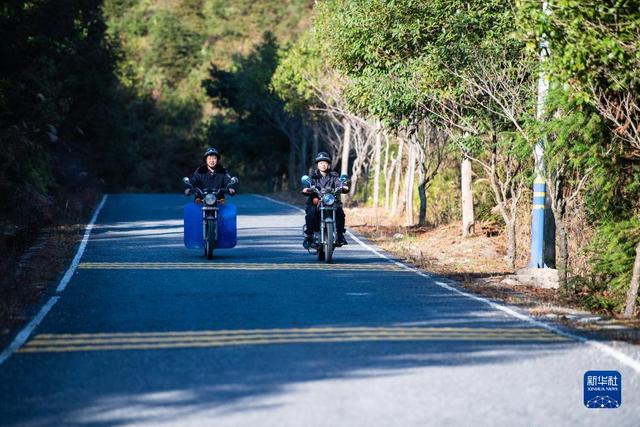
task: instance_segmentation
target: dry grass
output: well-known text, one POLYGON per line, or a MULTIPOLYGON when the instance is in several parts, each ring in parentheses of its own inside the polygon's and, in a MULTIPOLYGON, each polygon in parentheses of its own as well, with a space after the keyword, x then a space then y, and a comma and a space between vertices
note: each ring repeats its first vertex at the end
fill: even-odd
POLYGON ((423 228, 402 226, 400 219, 386 219, 380 211, 376 219, 376 212, 370 208, 347 209, 347 223, 350 228, 362 234, 382 248, 401 257, 412 264, 429 271, 459 279, 470 277, 488 277, 510 273, 505 265, 504 258, 506 254, 506 241, 501 231, 494 224, 484 223, 476 224, 476 236, 467 238, 461 236, 460 225, 456 223, 433 228, 427 227, 423 228))
MULTIPOLYGON (((558 322, 574 328, 588 331, 605 340, 622 340, 640 344, 640 319, 630 321, 611 318, 602 313, 589 313, 574 299, 566 299, 559 290, 541 288, 519 284, 512 276, 513 271, 506 267, 506 239, 501 228, 495 224, 485 223, 476 224, 476 237, 462 238, 459 222, 432 228, 403 227, 401 218, 388 218, 370 208, 346 209, 348 226, 388 252, 423 270, 456 280, 461 287, 475 294, 517 306, 535 316, 558 322)), ((523 226, 517 236, 521 249, 529 239, 530 226, 523 226)), ((519 251, 518 266, 524 266, 528 257, 528 248, 519 251)))
POLYGON ((84 231, 84 220, 90 213, 97 198, 96 192, 88 191, 56 210, 56 224, 46 227, 38 232, 38 237, 31 247, 25 251, 15 250, 1 258, 0 264, 3 274, 0 284, 0 346, 4 346, 13 333, 30 319, 31 315, 29 307, 38 302, 46 290, 59 278, 66 268, 74 254, 75 248, 81 238, 84 231))

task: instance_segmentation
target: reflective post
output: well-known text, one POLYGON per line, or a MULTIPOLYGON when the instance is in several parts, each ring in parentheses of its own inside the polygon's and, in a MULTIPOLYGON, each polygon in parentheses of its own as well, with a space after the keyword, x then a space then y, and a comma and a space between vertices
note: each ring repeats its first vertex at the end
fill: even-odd
MULTIPOLYGON (((544 142, 541 138, 536 144, 534 150, 536 174, 533 189, 531 240, 531 256, 529 264, 530 268, 545 268, 544 255, 544 236, 546 186, 546 182, 544 176, 544 142)), ((543 34, 540 44, 540 60, 541 66, 538 83, 537 116, 537 120, 543 120, 544 116, 545 101, 549 87, 548 79, 544 71, 543 63, 548 55, 548 44, 543 34)), ((550 13, 547 2, 543 0, 542 4, 543 10, 546 14, 550 13)))
POLYGON ((546 183, 544 179, 541 175, 538 175, 534 182, 533 191, 532 217, 531 246, 531 257, 529 265, 530 268, 541 268, 545 267, 543 258, 544 242, 545 199, 546 193, 546 183))

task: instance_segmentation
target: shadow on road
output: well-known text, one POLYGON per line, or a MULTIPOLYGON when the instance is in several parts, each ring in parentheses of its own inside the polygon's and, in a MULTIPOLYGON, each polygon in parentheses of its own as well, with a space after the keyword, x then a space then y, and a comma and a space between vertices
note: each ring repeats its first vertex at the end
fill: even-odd
MULTIPOLYGON (((161 424, 200 416, 209 420, 287 406, 289 397, 320 389, 330 395, 333 386, 353 387, 353 398, 358 398, 358 387, 370 387, 370 379, 421 378, 442 367, 496 372, 507 365, 550 357, 575 345, 546 338, 535 339, 525 334, 507 339, 490 335, 492 329, 502 334, 528 326, 484 304, 440 288, 430 280, 405 271, 393 270, 393 266, 355 244, 336 253, 337 262, 364 267, 382 265, 382 269, 366 271, 295 269, 295 264, 315 262, 300 246, 300 228, 267 216, 281 212, 287 221, 302 218, 284 206, 270 204, 264 218, 271 228, 265 232, 260 214, 265 208, 254 199, 237 197, 239 211, 254 215, 242 224, 239 247, 217 253, 212 263, 238 264, 239 269, 216 270, 164 269, 80 269, 37 334, 92 334, 88 339, 99 339, 99 333, 156 333, 197 331, 333 328, 452 328, 459 336, 405 340, 349 341, 348 337, 330 342, 273 343, 254 341, 241 345, 178 348, 128 349, 27 353, 18 353, 0 368, 0 420, 7 425, 120 425, 132 423, 161 424), (255 271, 241 265, 260 262, 276 266, 270 271, 255 271)), ((82 263, 183 262, 208 262, 181 247, 180 217, 183 200, 178 196, 141 196, 133 198, 112 196, 94 230, 82 263)))
POLYGON ((34 393, 29 399, 16 401, 11 397, 17 395, 5 383, 1 386, 5 408, 3 418, 7 422, 17 417, 29 425, 73 424, 110 425, 143 422, 153 424, 178 421, 187 416, 202 416, 210 419, 232 413, 263 410, 286 402, 286 395, 304 387, 306 383, 322 381, 336 382, 406 374, 416 370, 416 375, 426 375, 426 371, 416 369, 427 368, 475 366, 479 369, 491 369, 491 365, 503 365, 531 357, 540 358, 567 347, 568 343, 548 343, 446 342, 425 341, 393 343, 349 343, 245 346, 211 349, 198 349, 91 352, 20 356, 20 365, 40 366, 40 376, 24 373, 26 378, 42 382, 30 386, 34 393))

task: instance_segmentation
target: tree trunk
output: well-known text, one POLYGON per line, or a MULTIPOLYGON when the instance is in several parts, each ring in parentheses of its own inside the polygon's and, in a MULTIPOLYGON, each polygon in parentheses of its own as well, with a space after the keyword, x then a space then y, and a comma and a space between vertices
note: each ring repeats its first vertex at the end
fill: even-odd
POLYGON ((295 190, 295 186, 296 164, 295 162, 296 158, 296 152, 295 154, 296 148, 292 142, 290 145, 290 149, 288 163, 288 172, 289 176, 287 178, 286 190, 291 191, 295 190))
POLYGON ((302 132, 302 140, 300 158, 300 174, 301 176, 307 173, 308 165, 308 145, 307 136, 303 128, 302 132))
POLYGON ((418 187, 418 191, 420 200, 419 217, 419 226, 425 226, 426 224, 427 199, 426 194, 426 181, 422 181, 418 187))
POLYGON ((630 286, 626 298, 626 304, 625 309, 623 314, 625 318, 629 318, 633 317, 634 313, 640 285, 640 242, 636 248, 636 254, 630 286))
POLYGON ((475 232, 474 226, 475 222, 474 213, 472 179, 472 169, 471 160, 465 156, 462 161, 461 166, 461 191, 462 213, 462 237, 474 236, 475 232))
POLYGON ((507 234, 507 266, 511 269, 515 269, 516 257, 516 223, 515 219, 506 222, 507 234))
POLYGON ((354 200, 356 189, 357 191, 357 186, 359 182, 359 176, 355 174, 353 174, 350 181, 350 189, 348 194, 349 200, 354 200))
POLYGON ((312 151, 309 161, 309 172, 310 174, 313 169, 314 161, 315 157, 319 151, 319 138, 318 131, 316 127, 313 127, 312 151))
MULTIPOLYGON (((348 175, 348 170, 350 149, 351 131, 351 126, 348 120, 344 118, 343 122, 344 126, 343 147, 341 161, 341 175, 348 175)), ((341 197, 344 204, 348 204, 349 200, 349 196, 346 194, 342 194, 341 197)), ((353 182, 352 181, 351 185, 353 186, 357 183, 353 182)))
MULTIPOLYGON (((543 248, 543 261, 545 266, 551 268, 556 268, 556 227, 555 214, 552 208, 552 203, 548 190, 545 199, 544 235, 543 239, 544 243, 543 248)), ((563 223, 564 225, 564 218, 562 218, 563 223)), ((568 258, 568 251, 567 256, 568 258)))
POLYGON ((559 236, 558 248, 559 252, 557 261, 559 284, 560 289, 566 291, 568 284, 568 260, 569 256, 567 231, 564 222, 564 218, 558 218, 557 224, 558 238, 559 236))
POLYGON ((363 197, 362 201, 365 206, 368 201, 369 193, 369 188, 368 186, 370 170, 369 172, 369 168, 368 164, 365 168, 364 175, 364 182, 365 184, 363 190, 363 197))
POLYGON ((402 156, 404 141, 401 139, 399 139, 399 145, 396 162, 395 178, 393 192, 392 209, 391 213, 394 217, 398 211, 399 198, 400 184, 401 178, 402 156))
POLYGON ((388 137, 385 136, 385 160, 383 169, 385 178, 385 210, 388 212, 390 208, 390 194, 391 174, 389 170, 389 150, 390 150, 388 137))
POLYGON ((357 190, 358 190, 357 186, 360 181, 360 174, 355 173, 354 174, 352 170, 351 179, 351 183, 349 193, 348 193, 350 200, 354 200, 357 190))
POLYGON ((414 224, 413 211, 413 195, 415 175, 416 153, 416 148, 414 143, 409 143, 409 158, 407 166, 406 181, 406 196, 405 221, 407 226, 411 226, 414 224))
POLYGON ((381 140, 382 136, 380 127, 378 127, 376 135, 376 139, 374 153, 374 173, 373 196, 373 204, 374 210, 377 210, 379 203, 380 172, 381 166, 381 140))

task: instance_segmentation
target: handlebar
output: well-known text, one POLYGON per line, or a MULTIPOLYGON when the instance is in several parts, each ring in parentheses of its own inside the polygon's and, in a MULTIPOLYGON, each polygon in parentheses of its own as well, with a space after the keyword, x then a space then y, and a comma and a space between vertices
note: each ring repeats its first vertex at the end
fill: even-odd
POLYGON ((193 185, 187 177, 182 178, 183 183, 187 188, 184 195, 190 195, 194 193, 198 196, 202 198, 208 194, 215 194, 217 199, 218 198, 225 193, 232 194, 228 191, 233 185, 237 184, 238 180, 236 177, 232 177, 229 183, 225 188, 215 189, 217 190, 206 189, 204 190, 200 188, 193 185))
MULTIPOLYGON (((322 190, 314 186, 312 187, 308 187, 311 191, 319 196, 322 196, 322 190)), ((342 187, 338 187, 340 188, 336 188, 331 191, 324 193, 332 193, 335 195, 341 194, 342 192, 342 187)))
POLYGON ((225 193, 229 193, 229 188, 219 189, 211 191, 207 190, 203 190, 198 187, 190 187, 192 188, 188 188, 189 192, 187 195, 192 195, 190 194, 194 193, 202 198, 208 194, 215 194, 217 198, 225 193))

